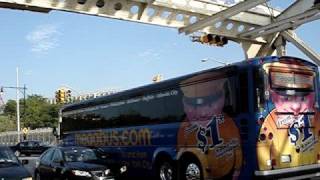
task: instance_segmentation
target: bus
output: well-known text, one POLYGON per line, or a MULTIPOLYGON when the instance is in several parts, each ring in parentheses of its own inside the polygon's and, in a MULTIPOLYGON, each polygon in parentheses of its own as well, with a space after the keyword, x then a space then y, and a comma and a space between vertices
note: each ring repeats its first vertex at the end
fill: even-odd
POLYGON ((60 111, 60 135, 62 143, 67 146, 72 145, 96 147, 108 157, 108 163, 121 163, 127 166, 128 177, 152 177, 163 180, 179 179, 183 180, 226 179, 273 179, 288 178, 303 179, 319 176, 320 166, 320 144, 319 140, 320 132, 319 105, 319 80, 318 67, 309 61, 293 57, 283 56, 268 56, 235 63, 132 89, 123 91, 118 93, 64 106, 60 111))

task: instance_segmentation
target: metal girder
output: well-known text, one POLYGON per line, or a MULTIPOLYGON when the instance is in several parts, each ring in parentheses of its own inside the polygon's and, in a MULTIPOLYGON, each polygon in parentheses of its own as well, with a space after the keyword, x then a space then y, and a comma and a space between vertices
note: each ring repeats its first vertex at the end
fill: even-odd
POLYGON ((0 7, 5 8, 27 10, 47 13, 54 10, 71 12, 116 19, 181 29, 179 31, 187 34, 195 32, 219 35, 227 38, 241 44, 248 58, 263 55, 268 55, 274 52, 274 46, 276 43, 278 54, 285 54, 285 44, 282 40, 283 37, 294 44, 316 63, 320 65, 319 55, 313 51, 291 31, 287 32, 286 30, 295 28, 307 22, 315 20, 320 18, 319 8, 320 4, 314 5, 315 0, 297 0, 288 8, 282 12, 276 10, 268 6, 258 5, 269 0, 238 0, 239 3, 232 6, 225 4, 218 3, 211 0, 0 0, 0 7))
POLYGON ((224 21, 229 18, 240 13, 241 12, 246 11, 250 9, 259 5, 260 4, 264 3, 269 0, 247 0, 242 2, 241 2, 233 6, 215 14, 211 16, 205 18, 192 24, 185 27, 180 28, 179 31, 180 33, 184 33, 187 35, 191 33, 193 33, 202 29, 206 27, 216 23, 220 21, 224 21))
POLYGON ((285 32, 281 32, 281 35, 288 41, 292 43, 298 48, 307 56, 319 66, 320 66, 320 56, 308 46, 292 31, 283 31, 285 32))
POLYGON ((259 50, 257 54, 256 53, 255 57, 259 57, 264 56, 274 55, 274 51, 273 46, 277 40, 281 37, 280 34, 281 33, 277 33, 270 35, 267 39, 267 43, 262 46, 259 50))
POLYGON ((4 2, 0 2, 0 7, 5 8, 13 9, 24 10, 33 11, 35 12, 48 13, 51 9, 39 7, 33 6, 28 6, 20 4, 4 2))
POLYGON ((303 24, 315 20, 320 19, 320 15, 319 6, 314 4, 315 1, 311 0, 298 0, 290 6, 279 15, 274 18, 273 22, 265 26, 262 26, 239 34, 239 37, 248 38, 266 37, 267 36, 276 37, 279 32, 282 32, 275 42, 273 38, 267 39, 267 43, 259 48, 261 49, 257 55, 258 56, 271 54, 269 53, 275 50, 271 47, 276 45, 277 54, 281 56, 286 53, 285 48, 285 41, 281 40, 284 38, 288 41, 291 42, 316 63, 320 65, 319 55, 315 52, 309 47, 300 39, 297 36, 293 31, 286 31, 289 29, 294 29, 303 24))
POLYGON ((291 17, 302 13, 310 9, 314 6, 314 0, 296 0, 293 4, 286 9, 279 15, 278 15, 276 19, 279 20, 281 20, 286 19, 291 17))
MULTIPOLYGON (((39 8, 45 12, 49 12, 51 10, 56 10, 72 12, 117 19, 137 22, 168 27, 177 28, 184 27, 206 18, 223 10, 227 10, 229 6, 212 2, 208 0, 0 0, 0 7, 8 8, 12 8, 36 10, 35 8, 39 8)), ((242 12, 225 20, 216 22, 216 23, 199 31, 200 32, 215 34, 227 37, 238 42, 250 40, 251 42, 260 43, 267 43, 264 39, 260 38, 256 39, 247 39, 238 36, 239 32, 246 31, 250 29, 269 24, 270 22, 270 14, 267 13, 267 7, 261 6, 259 10, 252 9, 252 10, 242 12)), ((275 14, 281 14, 277 10, 275 14)))
POLYGON ((277 17, 276 17, 275 21, 268 25, 248 31, 249 32, 240 33, 239 36, 242 37, 251 38, 255 38, 271 34, 276 32, 280 32, 289 29, 293 29, 301 25, 314 20, 320 19, 320 10, 317 8, 310 8, 314 5, 312 4, 306 2, 310 2, 312 1, 310 0, 306 0, 308 1, 300 0, 302 1, 298 1, 292 6, 291 6, 277 17), (301 4, 301 2, 305 2, 304 4, 301 4), (296 10, 299 9, 299 11, 296 10))

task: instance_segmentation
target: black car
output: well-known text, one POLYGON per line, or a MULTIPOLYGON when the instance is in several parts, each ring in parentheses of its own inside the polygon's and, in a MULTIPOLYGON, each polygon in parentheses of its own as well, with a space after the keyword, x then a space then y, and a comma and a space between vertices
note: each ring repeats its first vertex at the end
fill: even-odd
POLYGON ((46 145, 40 141, 23 141, 19 143, 16 146, 12 146, 11 148, 15 153, 16 156, 21 156, 19 155, 23 154, 27 156, 30 156, 32 154, 41 154, 45 151, 51 147, 47 145, 46 145))
POLYGON ((25 160, 21 163, 9 147, 0 146, 0 179, 4 179, 4 180, 8 179, 13 180, 32 180, 32 176, 31 175, 23 166, 23 164, 27 164, 28 162, 29 161, 25 160))
POLYGON ((70 179, 89 179, 110 180, 120 176, 120 174, 126 171, 126 168, 124 167, 114 169, 109 167, 105 165, 105 161, 97 155, 95 150, 85 147, 53 147, 44 152, 41 156, 36 168, 35 173, 35 177, 37 180, 42 179, 63 179, 61 180, 70 179))

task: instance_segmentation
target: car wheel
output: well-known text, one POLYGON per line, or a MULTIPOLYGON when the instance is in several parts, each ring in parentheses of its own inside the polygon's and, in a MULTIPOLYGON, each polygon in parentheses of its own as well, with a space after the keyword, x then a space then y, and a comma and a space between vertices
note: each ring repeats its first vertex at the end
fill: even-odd
POLYGON ((18 158, 21 154, 19 150, 16 150, 14 154, 15 154, 18 158))
POLYGON ((203 176, 201 168, 200 163, 196 162, 198 161, 193 160, 189 159, 191 160, 186 160, 182 162, 180 172, 180 176, 182 180, 201 180, 203 179, 202 175, 203 176))
POLYGON ((159 163, 158 168, 158 176, 159 178, 157 179, 164 180, 174 180, 176 179, 175 174, 176 174, 175 171, 176 171, 173 165, 174 164, 169 161, 161 161, 163 162, 159 163))

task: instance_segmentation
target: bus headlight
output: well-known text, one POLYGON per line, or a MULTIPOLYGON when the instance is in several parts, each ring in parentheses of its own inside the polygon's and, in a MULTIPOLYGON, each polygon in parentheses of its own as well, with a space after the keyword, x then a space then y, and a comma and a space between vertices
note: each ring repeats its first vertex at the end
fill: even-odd
POLYGON ((32 180, 32 177, 28 177, 26 178, 22 178, 22 180, 32 180))
POLYGON ((90 177, 92 177, 90 173, 86 171, 74 170, 72 170, 72 173, 77 176, 90 177))
POLYGON ((106 169, 104 173, 106 174, 104 175, 108 175, 112 172, 111 171, 110 169, 106 169))

